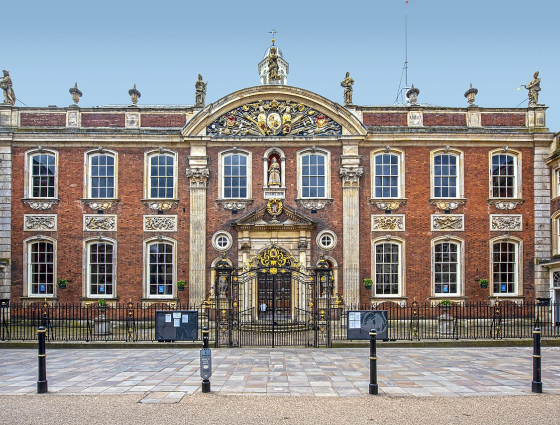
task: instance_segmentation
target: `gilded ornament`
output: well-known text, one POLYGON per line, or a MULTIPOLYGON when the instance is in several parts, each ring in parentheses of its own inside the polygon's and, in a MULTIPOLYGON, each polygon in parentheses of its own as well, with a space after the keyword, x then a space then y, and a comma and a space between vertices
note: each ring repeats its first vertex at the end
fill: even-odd
POLYGON ((283 205, 281 201, 277 199, 270 199, 267 204, 267 212, 275 219, 282 213, 283 209, 283 205))

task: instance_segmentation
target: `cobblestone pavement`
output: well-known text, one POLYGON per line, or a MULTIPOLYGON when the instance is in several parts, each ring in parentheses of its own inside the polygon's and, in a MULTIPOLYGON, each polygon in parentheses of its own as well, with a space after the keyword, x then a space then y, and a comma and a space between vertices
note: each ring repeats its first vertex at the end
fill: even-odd
MULTIPOLYGON (((391 396, 494 396, 531 395, 532 367, 531 348, 378 348, 378 379, 380 393, 391 396)), ((212 349, 213 358, 212 393, 220 395, 330 396, 361 396, 368 393, 369 373, 368 349, 212 349)), ((191 349, 50 349, 47 353, 48 386, 50 394, 77 395, 95 395, 116 394, 139 395, 143 403, 178 403, 184 396, 200 392, 199 351, 191 349)), ((37 370, 37 352, 29 349, 2 349, 0 367, 0 395, 34 394, 36 390, 37 370)), ((543 389, 545 393, 560 394, 560 347, 542 348, 543 389)))

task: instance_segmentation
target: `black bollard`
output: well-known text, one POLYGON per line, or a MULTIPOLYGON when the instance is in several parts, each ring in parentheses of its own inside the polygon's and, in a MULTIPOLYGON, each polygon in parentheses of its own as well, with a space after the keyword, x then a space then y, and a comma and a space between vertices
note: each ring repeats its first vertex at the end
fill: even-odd
POLYGON ((374 329, 371 329, 370 334, 369 332, 370 338, 370 377, 369 390, 369 394, 374 395, 378 395, 377 372, 377 368, 376 345, 376 333, 374 329))
POLYGON ((37 392, 39 394, 48 393, 48 385, 46 377, 46 345, 45 347, 46 331, 42 325, 38 330, 38 369, 37 392))
POLYGON ((211 390, 211 384, 209 379, 211 375, 212 371, 211 358, 211 351, 209 348, 209 332, 208 327, 204 327, 202 331, 203 339, 203 348, 200 353, 200 372, 202 379, 202 393, 209 393, 211 390))
POLYGON ((535 328, 533 332, 533 370, 532 393, 542 393, 541 370, 541 332, 539 328, 535 328))

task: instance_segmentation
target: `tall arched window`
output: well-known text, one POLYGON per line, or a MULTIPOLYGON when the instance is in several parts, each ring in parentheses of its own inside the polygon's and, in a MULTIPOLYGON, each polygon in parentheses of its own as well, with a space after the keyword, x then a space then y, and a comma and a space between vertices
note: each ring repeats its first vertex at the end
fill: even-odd
POLYGON ((492 174, 492 198, 517 198, 517 157, 514 155, 502 153, 495 153, 492 156, 491 176, 492 174))
POLYGON ((434 293, 437 295, 459 295, 460 283, 461 285, 460 262, 461 256, 459 243, 454 242, 439 242, 434 245, 434 293))
POLYGON ((51 297, 55 295, 56 265, 56 240, 48 237, 34 237, 24 241, 26 266, 25 268, 26 288, 27 295, 31 297, 35 296, 42 297, 51 297))
POLYGON ((382 153, 374 154, 373 176, 374 192, 374 198, 399 198, 402 196, 401 191, 401 174, 400 170, 401 166, 400 162, 401 157, 398 153, 384 152, 382 153))
POLYGON ((374 279, 373 296, 382 298, 403 296, 403 242, 393 238, 390 240, 383 238, 373 242, 373 261, 374 279))
POLYGON ((86 253, 87 257, 86 272, 87 291, 88 296, 104 298, 111 298, 116 296, 116 245, 113 241, 104 239, 102 240, 97 239, 86 242, 86 253))
POLYGON ((145 196, 146 199, 175 199, 177 196, 176 185, 177 175, 176 152, 160 150, 146 153, 146 170, 147 176, 145 196))
POLYGON ((522 276, 520 258, 521 260, 521 241, 511 238, 499 238, 491 241, 491 258, 492 280, 492 291, 494 295, 517 295, 521 293, 520 277, 522 276))
POLYGON ((47 149, 37 149, 26 152, 25 166, 26 170, 25 197, 34 198, 56 198, 58 195, 58 177, 57 173, 58 153, 47 149))
POLYGON ((176 241, 168 238, 158 237, 145 241, 145 286, 147 298, 169 298, 173 297, 175 292, 174 285, 176 278, 176 241))
POLYGON ((86 185, 85 189, 86 197, 92 199, 117 199, 117 157, 116 152, 109 151, 104 149, 97 149, 97 150, 86 152, 86 185))

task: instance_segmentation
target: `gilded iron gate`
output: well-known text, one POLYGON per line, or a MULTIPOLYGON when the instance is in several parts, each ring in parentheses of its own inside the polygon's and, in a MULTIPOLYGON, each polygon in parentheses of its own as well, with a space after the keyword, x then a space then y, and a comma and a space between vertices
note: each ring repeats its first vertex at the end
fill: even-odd
POLYGON ((315 269, 307 270, 299 263, 297 259, 279 247, 273 245, 254 257, 240 270, 235 270, 224 257, 216 266, 216 279, 214 287, 214 298, 211 303, 210 320, 214 321, 216 345, 233 347, 246 346, 331 346, 331 325, 332 275, 328 264, 322 256, 315 269))

